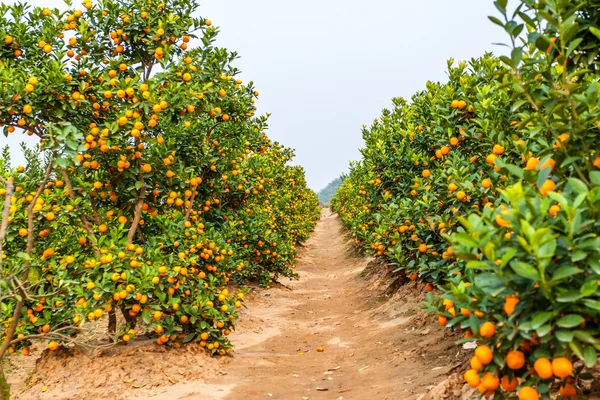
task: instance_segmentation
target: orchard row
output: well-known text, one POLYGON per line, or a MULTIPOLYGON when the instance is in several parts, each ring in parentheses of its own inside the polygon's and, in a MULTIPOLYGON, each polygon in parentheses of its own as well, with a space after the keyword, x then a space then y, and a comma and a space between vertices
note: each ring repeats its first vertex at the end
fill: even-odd
POLYGON ((524 400, 534 400, 558 392, 565 396, 575 396, 582 380, 593 378, 588 372, 597 362, 599 344, 600 292, 600 117, 600 32, 597 28, 600 18, 597 7, 580 1, 542 2, 517 0, 515 14, 507 13, 507 1, 494 2, 501 15, 489 18, 508 33, 513 47, 509 57, 489 55, 456 65, 450 59, 447 84, 428 82, 427 89, 414 95, 410 102, 400 99, 364 132, 363 159, 355 164, 331 203, 351 232, 355 244, 415 281, 424 282, 428 291, 428 308, 446 328, 464 332, 464 341, 477 341, 478 345, 464 379, 482 395, 498 398, 516 396, 524 400), (437 288, 440 295, 434 298, 433 289, 437 288))

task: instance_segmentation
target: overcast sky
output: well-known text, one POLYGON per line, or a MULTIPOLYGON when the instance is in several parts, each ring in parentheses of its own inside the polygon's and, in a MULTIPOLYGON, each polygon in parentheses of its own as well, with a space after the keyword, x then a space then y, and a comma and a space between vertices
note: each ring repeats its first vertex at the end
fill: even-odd
MULTIPOLYGON (((222 30, 216 45, 238 51, 241 57, 236 64, 243 72, 241 78, 245 81, 253 80, 260 93, 258 113, 272 113, 269 134, 271 138, 297 150, 295 163, 305 167, 309 186, 318 191, 342 172, 347 171, 349 161, 360 158, 359 148, 363 146, 361 127, 379 116, 381 109, 390 106, 392 97, 399 96, 409 98, 415 92, 424 88, 427 80, 446 81, 446 59, 462 60, 477 57, 488 51, 501 51, 493 42, 503 42, 506 38, 501 29, 490 22, 487 15, 498 15, 492 0, 301 0, 201 0, 200 14, 222 30)), ((33 0, 28 3, 48 7, 64 7, 61 0, 33 0)), ((10 143, 14 147, 26 136, 20 135, 7 139, 0 134, 0 144, 10 143)))

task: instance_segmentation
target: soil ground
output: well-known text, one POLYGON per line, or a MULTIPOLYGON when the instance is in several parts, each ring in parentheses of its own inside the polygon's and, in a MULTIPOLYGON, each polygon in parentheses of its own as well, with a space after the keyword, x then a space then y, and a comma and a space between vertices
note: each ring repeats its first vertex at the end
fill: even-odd
POLYGON ((210 358, 198 347, 186 346, 170 349, 158 347, 149 341, 140 341, 92 355, 76 354, 71 350, 37 358, 11 357, 10 379, 17 399, 200 399, 299 399, 417 399, 459 397, 465 395, 463 386, 457 378, 461 363, 470 352, 454 344, 457 338, 447 334, 420 310, 425 294, 424 285, 411 282, 400 286, 386 273, 386 267, 352 253, 338 217, 324 209, 322 217, 310 239, 301 246, 297 269, 301 279, 274 285, 271 289, 256 289, 248 297, 248 309, 243 311, 236 330, 231 336, 235 349, 234 357, 210 358))

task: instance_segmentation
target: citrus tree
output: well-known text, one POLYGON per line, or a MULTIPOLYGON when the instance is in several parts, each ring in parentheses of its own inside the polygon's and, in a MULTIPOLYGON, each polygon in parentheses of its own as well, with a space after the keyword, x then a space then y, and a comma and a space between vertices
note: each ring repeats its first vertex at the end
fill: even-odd
POLYGON ((426 91, 416 94, 410 103, 399 99, 363 134, 367 145, 361 162, 355 166, 332 202, 361 248, 404 271, 411 279, 425 281, 427 290, 439 289, 439 297, 428 294, 428 310, 437 314, 439 324, 465 332, 465 341, 477 340, 478 345, 464 379, 483 396, 510 397, 515 393, 522 399, 547 398, 551 395, 576 396, 582 380, 592 378, 588 371, 597 363, 598 331, 598 193, 600 177, 597 139, 600 119, 598 92, 598 50, 600 42, 597 5, 594 1, 541 2, 524 0, 517 3, 515 12, 507 13, 507 1, 495 1, 500 17, 489 17, 510 35, 511 56, 494 57, 489 55, 450 68, 448 84, 428 83, 426 91))
POLYGON ((208 19, 194 17, 198 4, 186 1, 86 1, 80 10, 67 3, 67 10, 0 5, 0 123, 5 135, 27 134, 39 137, 39 151, 29 152, 27 165, 10 169, 6 152, 0 161, 0 193, 5 199, 0 242, 2 246, 0 323, 3 327, 0 357, 18 350, 27 355, 32 339, 46 340, 50 351, 76 339, 88 322, 105 318, 112 341, 129 341, 140 331, 153 335, 158 344, 196 340, 212 354, 226 354, 232 347, 227 339, 243 303, 244 290, 232 291, 226 287, 231 278, 243 283, 254 278, 265 284, 281 275, 292 277, 296 241, 305 239, 319 217, 317 196, 307 187, 302 169, 287 165, 294 153, 266 137, 266 117, 254 116, 257 90, 235 78, 239 71, 231 65, 237 55, 214 45, 217 30, 208 19), (117 313, 122 314, 124 323, 118 324, 117 313))

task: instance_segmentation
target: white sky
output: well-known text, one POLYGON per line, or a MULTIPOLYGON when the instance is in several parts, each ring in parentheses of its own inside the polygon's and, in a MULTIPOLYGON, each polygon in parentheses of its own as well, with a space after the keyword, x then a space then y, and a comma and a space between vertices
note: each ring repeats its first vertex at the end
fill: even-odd
MULTIPOLYGON (((305 167, 309 186, 318 191, 342 172, 347 171, 349 161, 360 158, 359 148, 363 146, 361 127, 379 116, 382 109, 391 105, 391 98, 398 96, 409 98, 415 92, 424 88, 427 80, 442 81, 446 79, 446 60, 452 57, 457 61, 479 56, 488 51, 502 51, 492 42, 504 42, 506 37, 502 30, 489 21, 487 15, 498 15, 491 0, 362 0, 202 0, 199 13, 221 29, 217 45, 238 51, 241 57, 235 64, 243 71, 241 77, 245 82, 252 80, 260 92, 259 113, 271 113, 269 136, 296 151, 295 163, 305 167)), ((28 137, 18 134, 7 139, 0 133, 0 147, 7 142, 16 149, 18 143, 28 137)), ((61 0, 30 0, 30 4, 48 7, 64 7, 61 0)), ((22 158, 13 152, 14 164, 23 163, 22 158)), ((15 0, 0 0, 11 4, 15 0)))

